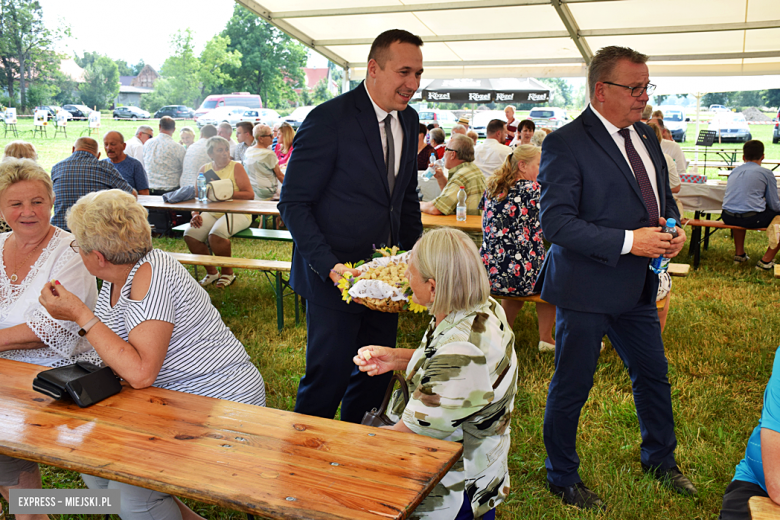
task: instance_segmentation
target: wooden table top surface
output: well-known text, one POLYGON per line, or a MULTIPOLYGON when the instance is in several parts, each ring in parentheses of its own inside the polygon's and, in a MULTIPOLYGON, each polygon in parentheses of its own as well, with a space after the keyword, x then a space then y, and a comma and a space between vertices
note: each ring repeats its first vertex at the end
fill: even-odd
POLYGON ((424 228, 429 228, 450 227, 461 230, 468 233, 482 233, 482 215, 467 215, 467 219, 465 222, 457 221, 456 215, 433 215, 422 213, 422 223, 424 228))
POLYGON ((56 401, 32 390, 32 381, 41 367, 0 358, 0 453, 162 491, 269 518, 344 519, 405 519, 459 458, 462 445, 413 435, 155 388, 136 390, 125 386, 121 393, 83 410, 73 403, 56 401))
POLYGON ((210 202, 206 204, 200 203, 193 199, 184 202, 172 204, 164 202, 162 196, 144 195, 138 195, 138 202, 148 209, 164 209, 178 211, 206 211, 220 213, 237 213, 257 215, 279 215, 276 201, 240 200, 233 200, 222 202, 210 202))
POLYGON ((780 519, 780 506, 774 502, 769 498, 765 497, 754 496, 749 499, 749 507, 752 520, 776 520, 780 519))

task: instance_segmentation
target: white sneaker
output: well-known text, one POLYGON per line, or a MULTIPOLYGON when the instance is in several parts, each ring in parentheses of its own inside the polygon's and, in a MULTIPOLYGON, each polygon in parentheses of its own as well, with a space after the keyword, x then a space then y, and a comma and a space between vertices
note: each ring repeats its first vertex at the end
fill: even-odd
POLYGON ((207 273, 205 277, 200 280, 199 284, 204 287, 210 285, 220 278, 220 275, 218 271, 217 273, 213 274, 209 274, 207 273))
POLYGON ((555 352, 555 345, 554 343, 550 343, 543 341, 539 341, 538 348, 539 352, 555 352))

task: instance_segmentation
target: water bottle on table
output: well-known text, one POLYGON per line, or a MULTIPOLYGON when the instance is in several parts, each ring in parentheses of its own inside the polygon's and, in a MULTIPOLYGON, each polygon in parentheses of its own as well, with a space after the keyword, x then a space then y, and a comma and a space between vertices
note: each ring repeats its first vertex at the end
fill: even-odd
POLYGON ((198 174, 197 183, 197 192, 196 197, 198 202, 205 203, 207 202, 206 189, 206 178, 202 172, 198 174))
MULTIPOLYGON (((649 266, 652 271, 658 274, 667 271, 670 260, 662 255, 657 258, 652 259, 649 266)), ((676 228, 676 220, 671 218, 667 220, 662 232, 671 234, 675 238, 678 234, 676 228)))
POLYGON ((463 186, 461 186, 458 193, 457 197, 456 216, 456 221, 466 221, 467 209, 467 195, 463 186))

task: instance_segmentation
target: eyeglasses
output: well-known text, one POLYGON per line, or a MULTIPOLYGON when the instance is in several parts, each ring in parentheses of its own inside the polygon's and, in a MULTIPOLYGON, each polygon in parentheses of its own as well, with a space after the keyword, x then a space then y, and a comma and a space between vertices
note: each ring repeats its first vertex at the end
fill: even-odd
POLYGON ((453 152, 457 152, 457 150, 446 147, 445 146, 445 151, 453 152))
POLYGON ((77 254, 79 254, 80 247, 79 246, 76 240, 73 240, 70 244, 70 248, 77 254))
POLYGON ((263 134, 256 137, 259 138, 271 137, 274 135, 270 134, 263 134))
POLYGON ((656 87, 656 85, 650 83, 646 86, 642 87, 632 87, 618 84, 610 82, 605 81, 601 83, 603 83, 624 88, 628 89, 632 92, 629 94, 633 97, 639 97, 646 91, 648 95, 652 95, 656 87))

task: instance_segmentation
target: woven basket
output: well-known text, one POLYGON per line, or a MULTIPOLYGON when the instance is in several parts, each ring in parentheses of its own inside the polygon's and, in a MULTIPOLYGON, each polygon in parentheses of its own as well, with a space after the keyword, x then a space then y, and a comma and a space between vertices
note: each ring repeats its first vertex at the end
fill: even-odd
POLYGON ((390 313, 395 313, 408 312, 404 307, 406 303, 405 301, 393 301, 388 298, 387 299, 365 298, 361 298, 360 300, 363 305, 372 310, 390 313))

